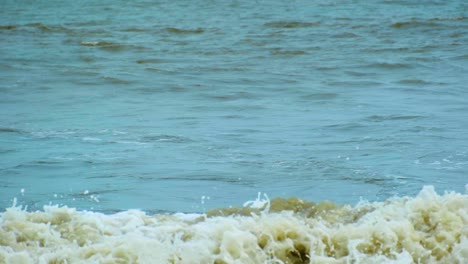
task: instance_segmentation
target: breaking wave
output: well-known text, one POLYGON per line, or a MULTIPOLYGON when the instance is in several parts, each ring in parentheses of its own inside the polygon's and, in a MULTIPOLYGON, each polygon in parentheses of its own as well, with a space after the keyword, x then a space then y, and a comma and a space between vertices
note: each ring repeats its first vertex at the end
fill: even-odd
POLYGON ((266 195, 245 203, 243 207, 213 210, 203 214, 167 214, 149 215, 139 210, 131 210, 109 215, 97 212, 79 211, 73 208, 46 205, 42 211, 30 212, 14 206, 0 214, 0 263, 229 263, 461 263, 468 258, 468 195, 453 192, 440 195, 430 186, 426 186, 416 197, 395 197, 382 202, 362 202, 355 206, 337 205, 331 202, 314 203, 295 198, 269 200, 266 195))

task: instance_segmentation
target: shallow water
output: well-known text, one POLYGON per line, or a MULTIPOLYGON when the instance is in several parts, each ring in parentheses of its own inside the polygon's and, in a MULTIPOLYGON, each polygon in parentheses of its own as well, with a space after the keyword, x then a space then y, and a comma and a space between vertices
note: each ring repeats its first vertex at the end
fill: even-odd
POLYGON ((0 210, 12 209, 13 202, 31 212, 49 204, 75 208, 79 216, 83 210, 109 214, 138 208, 150 215, 157 213, 205 213, 216 208, 239 206, 262 191, 270 197, 293 197, 307 201, 329 200, 336 204, 355 204, 362 200, 383 201, 395 196, 414 197, 426 185, 434 186, 437 192, 454 191, 465 198, 468 167, 468 95, 467 4, 463 1, 377 1, 368 2, 340 1, 94 1, 4 1, 0 11, 0 210))

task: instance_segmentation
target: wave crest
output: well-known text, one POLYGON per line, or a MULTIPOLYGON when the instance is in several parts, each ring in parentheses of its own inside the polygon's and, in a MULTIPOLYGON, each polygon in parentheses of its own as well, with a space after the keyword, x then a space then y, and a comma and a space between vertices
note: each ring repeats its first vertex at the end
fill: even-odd
MULTIPOLYGON (((265 203, 250 203, 245 212, 239 211, 229 212, 225 209, 212 214, 200 215, 175 214, 171 215, 149 215, 136 209, 110 215, 94 212, 79 211, 69 207, 46 206, 43 211, 29 212, 13 207, 0 214, 0 263, 19 261, 26 263, 49 262, 83 263, 88 262, 163 263, 297 263, 323 262, 328 263, 380 263, 384 262, 459 263, 468 256, 468 195, 453 193, 437 194, 433 187, 426 187, 415 197, 398 197, 376 203, 363 202, 354 207, 337 205, 330 202, 314 203, 296 199, 277 199, 269 202, 268 211, 264 208, 265 203)), ((258 202, 266 202, 259 197, 258 202)))

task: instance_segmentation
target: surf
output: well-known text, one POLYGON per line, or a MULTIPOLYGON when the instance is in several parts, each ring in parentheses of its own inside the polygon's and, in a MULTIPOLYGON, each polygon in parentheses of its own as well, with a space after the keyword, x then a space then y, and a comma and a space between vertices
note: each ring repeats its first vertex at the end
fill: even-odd
POLYGON ((331 202, 316 203, 295 198, 279 198, 270 200, 266 195, 245 203, 242 207, 217 209, 201 214, 186 214, 182 213, 149 215, 142 210, 129 210, 113 214, 106 214, 90 211, 82 211, 64 206, 44 206, 43 210, 31 212, 13 205, 0 215, 0 262, 5 263, 220 263, 461 263, 468 258, 468 195, 450 191, 440 195, 430 186, 426 186, 415 197, 394 197, 382 202, 361 201, 356 206, 335 204, 331 202))

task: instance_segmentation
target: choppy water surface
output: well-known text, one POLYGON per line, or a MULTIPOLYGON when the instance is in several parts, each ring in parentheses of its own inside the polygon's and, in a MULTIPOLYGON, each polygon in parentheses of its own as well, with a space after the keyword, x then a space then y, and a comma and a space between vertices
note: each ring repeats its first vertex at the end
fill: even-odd
POLYGON ((207 207, 237 205, 263 191, 272 196, 297 196, 305 199, 355 203, 361 197, 372 200, 387 198, 395 194, 416 194, 426 183, 441 189, 463 191, 467 173, 468 128, 467 81, 467 28, 466 5, 463 1, 418 3, 382 1, 377 3, 327 2, 227 2, 220 1, 164 2, 88 1, 76 3, 42 1, 26 2, 6 1, 1 12, 1 163, 1 205, 6 206, 24 190, 21 201, 34 208, 50 201, 84 208, 95 207, 104 211, 132 208, 175 211, 200 211, 200 197, 208 196, 207 207), (96 199, 83 199, 86 192, 99 199, 99 204, 92 204, 96 199))
MULTIPOLYGON (((330 200, 337 204, 356 204, 359 200, 382 201, 394 196, 415 196, 426 185, 433 185, 439 193, 454 191, 462 196, 457 205, 462 212, 468 208, 465 188, 468 172, 468 48, 468 17, 466 1, 108 1, 5 1, 0 7, 0 210, 5 211, 15 201, 29 211, 41 210, 47 204, 77 208, 79 216, 95 220, 103 213, 133 214, 127 209, 139 209, 151 214, 162 212, 205 213, 212 209, 238 206, 264 192, 270 197, 294 197, 308 201, 330 200), (82 215, 81 210, 96 211, 93 215, 82 215)), ((454 243, 466 242, 466 234, 456 229, 454 243)), ((4 222, 6 218, 28 213, 15 211, 1 215, 4 222)), ((61 214, 60 208, 42 212, 48 216, 61 214)), ((457 256, 467 256, 466 246, 457 256)), ((10 232, 4 223, 2 232, 10 232)), ((232 221, 227 217, 218 221, 232 221)))

